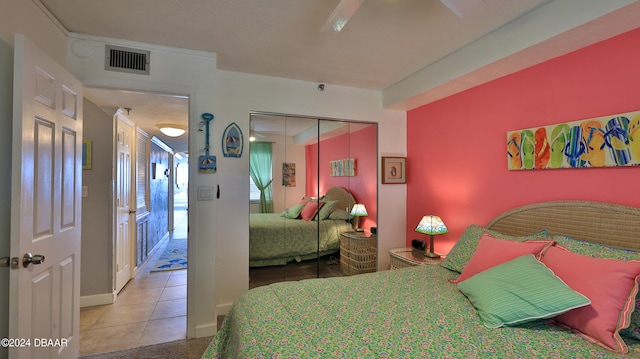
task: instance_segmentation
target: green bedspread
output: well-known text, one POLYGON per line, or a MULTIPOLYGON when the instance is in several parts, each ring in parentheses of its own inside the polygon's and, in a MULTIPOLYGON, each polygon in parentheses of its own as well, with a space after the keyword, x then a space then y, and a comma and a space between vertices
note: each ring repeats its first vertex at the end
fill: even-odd
POLYGON ((250 266, 283 265, 293 260, 299 261, 309 259, 316 258, 320 251, 320 256, 338 251, 340 244, 340 233, 350 229, 349 224, 343 220, 337 220, 305 221, 301 219, 287 219, 275 213, 263 214, 250 214, 250 227, 249 262, 250 266))
POLYGON ((589 342, 578 335, 542 320, 515 327, 489 329, 482 325, 473 306, 448 279, 456 277, 457 273, 435 265, 366 274, 357 276, 279 283, 251 290, 238 299, 226 317, 224 323, 202 358, 496 358, 625 358, 640 357, 640 343, 629 339, 630 354, 618 355, 589 342))

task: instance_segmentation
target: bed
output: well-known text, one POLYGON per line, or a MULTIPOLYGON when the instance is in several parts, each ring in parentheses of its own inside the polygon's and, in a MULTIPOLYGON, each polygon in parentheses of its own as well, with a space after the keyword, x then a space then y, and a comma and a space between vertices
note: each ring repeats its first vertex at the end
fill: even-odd
POLYGON ((297 212, 288 218, 284 216, 290 209, 281 213, 255 213, 250 215, 250 224, 249 263, 251 267, 256 267, 278 265, 284 265, 294 260, 299 262, 338 252, 340 245, 340 234, 351 229, 350 217, 348 213, 355 202, 353 195, 342 187, 333 187, 328 190, 321 200, 324 204, 314 220, 303 220, 297 212))
MULTIPOLYGON (((554 316, 491 328, 486 325, 480 311, 460 289, 466 283, 523 259, 537 261, 532 255, 525 255, 483 271, 460 283, 452 283, 465 272, 484 247, 486 236, 493 236, 512 246, 514 242, 530 247, 551 237, 553 245, 545 247, 546 252, 540 261, 559 250, 572 255, 582 250, 587 251, 579 257, 586 260, 635 266, 640 248, 640 209, 621 205, 578 201, 556 201, 529 205, 510 210, 498 216, 485 226, 470 225, 445 260, 438 265, 428 265, 345 277, 278 283, 254 289, 241 296, 232 306, 221 327, 204 354, 203 358, 430 358, 639 358, 640 354, 640 337, 639 310, 634 311, 637 287, 635 274, 631 275, 624 314, 618 319, 630 327, 623 330, 624 348, 606 348, 593 342, 559 322, 559 318, 599 303, 595 297, 589 297, 591 303, 554 316), (620 260, 603 259, 611 254, 620 260), (465 268, 451 270, 457 263, 465 268)), ((603 292, 612 293, 604 277, 603 292)), ((535 286, 526 279, 524 289, 535 286)), ((579 271, 589 267, 574 266, 573 270, 579 271)), ((599 283, 591 289, 601 290, 599 283)), ((601 274, 595 272, 593 280, 601 274)))

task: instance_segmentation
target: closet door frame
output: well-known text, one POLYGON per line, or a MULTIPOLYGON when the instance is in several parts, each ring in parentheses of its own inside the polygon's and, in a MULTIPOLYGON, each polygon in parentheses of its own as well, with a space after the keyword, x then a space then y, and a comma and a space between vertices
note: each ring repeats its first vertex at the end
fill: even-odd
MULTIPOLYGON (((284 121, 284 137, 286 137, 288 128, 294 127, 286 125, 289 121, 306 120, 311 120, 315 121, 313 137, 315 137, 315 142, 318 146, 318 156, 320 157, 321 148, 320 144, 324 139, 322 124, 335 125, 333 126, 347 125, 346 133, 351 136, 351 125, 366 126, 371 125, 375 127, 375 144, 372 149, 375 166, 374 172, 376 175, 368 181, 375 183, 375 202, 371 206, 377 209, 378 187, 377 173, 379 172, 377 167, 378 147, 378 140, 377 136, 378 124, 373 122, 310 116, 257 111, 250 113, 250 129, 253 134, 254 129, 253 122, 254 118, 259 118, 264 119, 269 117, 280 118, 284 121)), ((282 164, 277 161, 275 154, 272 165, 272 191, 274 198, 274 212, 278 212, 290 207, 293 202, 298 202, 302 196, 298 193, 306 194, 307 184, 308 179, 306 176, 308 172, 306 166, 306 145, 312 143, 305 143, 305 166, 296 165, 296 187, 304 189, 302 191, 298 191, 289 198, 288 187, 278 191, 275 187, 282 186, 282 164), (276 207, 276 195, 285 197, 280 199, 279 204, 284 203, 284 208, 276 207)), ((316 181, 315 193, 320 194, 322 176, 326 169, 321 169, 322 165, 319 158, 317 163, 315 183, 316 181)), ((289 143, 285 141, 284 148, 285 153, 283 162, 296 163, 298 162, 290 161, 287 157, 289 143)), ((325 258, 317 258, 316 263, 316 270, 315 277, 320 277, 320 261, 325 258)), ((317 241, 317 254, 320 250, 319 235, 319 228, 320 224, 318 221, 317 241)), ((300 136, 310 138, 310 132, 300 136)), ((373 223, 377 223, 377 216, 372 219, 373 223)), ((286 280, 287 274, 283 273, 283 280, 286 280)), ((378 259, 379 252, 375 255, 378 259)), ((349 190, 349 184, 345 187, 349 190)), ((376 260, 376 271, 378 265, 376 260)))

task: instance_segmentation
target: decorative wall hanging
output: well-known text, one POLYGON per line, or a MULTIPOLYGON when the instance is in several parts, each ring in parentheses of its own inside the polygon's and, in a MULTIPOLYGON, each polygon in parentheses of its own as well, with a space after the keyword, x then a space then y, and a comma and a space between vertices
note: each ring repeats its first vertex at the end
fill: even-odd
POLYGON ((356 159, 350 158, 345 159, 330 161, 330 176, 356 176, 356 159))
POLYGON ((406 183, 406 157, 382 157, 382 184, 402 184, 406 183))
POLYGON ((209 145, 210 129, 210 122, 214 119, 214 115, 209 113, 203 113, 202 116, 205 127, 205 155, 199 156, 199 173, 216 173, 217 170, 216 157, 209 154, 210 144, 209 145))
POLYGON ((626 113, 576 121, 560 124, 507 132, 507 139, 506 143, 508 170, 550 169, 555 168, 580 168, 626 166, 640 166, 640 111, 626 113))
POLYGON ((226 157, 240 158, 242 154, 243 150, 244 143, 243 136, 242 132, 238 125, 234 122, 227 126, 223 133, 222 142, 222 147, 223 155, 226 157))
POLYGON ((82 144, 82 169, 84 170, 88 170, 92 168, 91 159, 92 161, 92 155, 91 151, 92 143, 91 141, 83 141, 82 144))
POLYGON ((295 163, 283 163, 282 166, 282 185, 286 187, 296 187, 296 182, 295 163))

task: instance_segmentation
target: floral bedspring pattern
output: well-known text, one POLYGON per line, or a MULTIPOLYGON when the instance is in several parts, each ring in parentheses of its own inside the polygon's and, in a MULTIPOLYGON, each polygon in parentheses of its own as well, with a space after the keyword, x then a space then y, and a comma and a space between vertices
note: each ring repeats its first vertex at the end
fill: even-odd
POLYGON ((321 255, 339 251, 340 241, 340 233, 350 229, 349 224, 343 220, 305 221, 301 219, 287 219, 275 213, 267 214, 250 214, 250 242, 249 246, 250 260, 250 266, 282 265, 292 260, 301 260, 315 258, 319 247, 321 255), (318 248, 318 239, 320 243, 318 248))
POLYGON ((539 321, 516 327, 489 329, 482 325, 473 307, 449 280, 458 274, 438 266, 422 266, 346 277, 279 283, 251 290, 237 300, 226 317, 224 323, 202 358, 494 358, 640 358, 640 342, 630 341, 630 354, 618 355, 589 342, 577 335, 545 321, 539 321))

